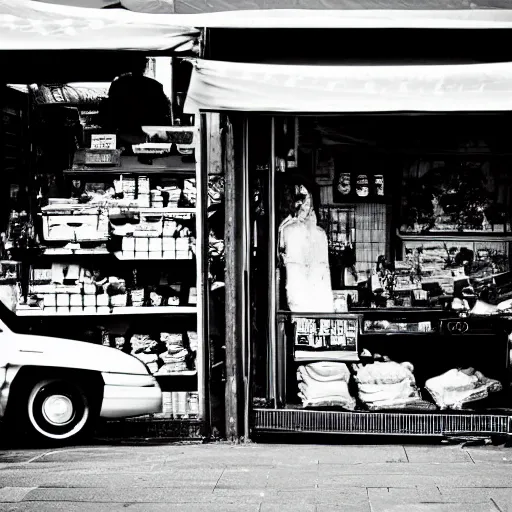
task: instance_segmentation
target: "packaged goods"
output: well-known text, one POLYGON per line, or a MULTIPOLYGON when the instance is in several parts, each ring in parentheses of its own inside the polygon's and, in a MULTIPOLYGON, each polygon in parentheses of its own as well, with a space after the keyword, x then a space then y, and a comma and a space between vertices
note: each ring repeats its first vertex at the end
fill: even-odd
POLYGON ((297 374, 299 393, 298 395, 301 399, 304 407, 338 406, 352 411, 355 407, 355 399, 349 394, 348 383, 350 377, 350 373, 346 364, 338 362, 334 362, 322 361, 299 366, 297 370, 297 374))
POLYGON ((452 369, 445 373, 427 380, 425 384, 425 388, 431 395, 437 405, 442 409, 461 409, 465 404, 486 398, 490 392, 496 392, 501 391, 502 385, 499 381, 488 378, 480 372, 471 367, 467 369, 452 369))

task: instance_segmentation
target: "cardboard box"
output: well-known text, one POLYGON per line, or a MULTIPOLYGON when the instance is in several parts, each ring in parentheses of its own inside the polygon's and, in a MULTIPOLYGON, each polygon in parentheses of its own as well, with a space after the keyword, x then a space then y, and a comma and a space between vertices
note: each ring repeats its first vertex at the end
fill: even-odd
POLYGON ((136 252, 148 252, 149 250, 149 243, 147 238, 136 238, 135 241, 135 248, 136 252))
POLYGON ((73 294, 69 296, 70 298, 70 306, 73 307, 80 307, 80 309, 83 305, 82 299, 82 295, 77 294, 73 294))
POLYGON ((57 297, 57 307, 65 307, 69 308, 70 304, 70 295, 68 294, 60 294, 60 293, 56 295, 57 297))
POLYGON ((131 237, 123 237, 122 242, 122 250, 128 252, 132 251, 131 252, 135 251, 135 239, 131 237))
POLYGON ((188 253, 189 246, 189 242, 188 238, 177 238, 176 241, 176 250, 179 251, 187 251, 188 253))
POLYGON ((83 305, 86 307, 96 307, 96 295, 84 295, 83 298, 83 305))
POLYGON ((162 239, 160 238, 150 238, 149 241, 149 251, 152 252, 161 252, 162 250, 162 239))
POLYGON ((45 308, 50 307, 56 307, 57 303, 57 298, 56 294, 52 293, 53 294, 47 294, 43 295, 43 303, 45 308))
POLYGON ((164 251, 175 251, 176 247, 175 239, 171 237, 164 237, 162 240, 162 246, 164 251))
POLYGON ((96 305, 99 306, 107 306, 108 308, 109 302, 109 297, 108 295, 104 293, 105 294, 100 294, 96 296, 96 305))

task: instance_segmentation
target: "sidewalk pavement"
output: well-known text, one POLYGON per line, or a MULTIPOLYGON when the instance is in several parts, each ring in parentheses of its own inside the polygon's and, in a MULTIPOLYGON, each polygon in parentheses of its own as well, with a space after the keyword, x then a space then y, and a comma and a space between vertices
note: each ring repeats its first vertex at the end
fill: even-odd
POLYGON ((512 450, 503 446, 465 446, 461 444, 415 444, 397 440, 395 444, 378 444, 368 435, 364 444, 338 444, 335 439, 329 444, 239 444, 217 443, 133 444, 125 443, 67 448, 54 450, 30 449, 0 449, 0 511, 18 512, 75 511, 98 512, 161 512, 165 511, 194 512, 211 511, 234 512, 334 512, 512 512, 512 450))

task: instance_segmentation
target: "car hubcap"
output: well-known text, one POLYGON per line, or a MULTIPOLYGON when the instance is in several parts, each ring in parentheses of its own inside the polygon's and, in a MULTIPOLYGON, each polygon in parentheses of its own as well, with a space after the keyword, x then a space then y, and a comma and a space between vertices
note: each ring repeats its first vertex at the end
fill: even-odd
POLYGON ((74 410, 72 402, 69 398, 63 395, 52 395, 44 400, 42 409, 45 419, 50 423, 54 425, 63 425, 69 422, 73 418, 74 410))

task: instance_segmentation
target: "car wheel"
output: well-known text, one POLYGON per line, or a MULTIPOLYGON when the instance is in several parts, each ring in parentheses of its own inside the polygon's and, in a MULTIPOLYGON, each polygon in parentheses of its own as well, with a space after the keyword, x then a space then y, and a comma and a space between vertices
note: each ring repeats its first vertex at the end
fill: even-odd
POLYGON ((50 441, 68 441, 79 437, 87 432, 93 420, 93 414, 91 406, 91 401, 80 385, 63 379, 48 379, 39 381, 32 386, 28 395, 26 420, 31 433, 50 441))

